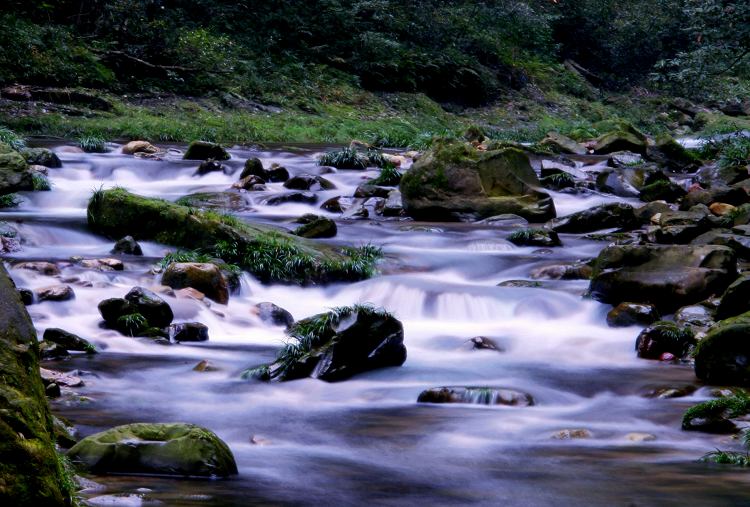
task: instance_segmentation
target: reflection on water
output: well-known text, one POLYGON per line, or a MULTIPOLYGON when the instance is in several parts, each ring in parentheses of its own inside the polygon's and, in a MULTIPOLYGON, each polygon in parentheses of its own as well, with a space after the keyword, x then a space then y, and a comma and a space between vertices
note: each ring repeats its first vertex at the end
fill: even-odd
MULTIPOLYGON (((225 306, 167 297, 178 321, 199 321, 209 326, 210 342, 192 345, 162 346, 100 328, 96 304, 107 297, 121 297, 133 286, 159 284, 150 267, 169 248, 145 241, 143 258, 126 258, 124 272, 101 273, 62 262, 62 278, 71 280, 77 298, 65 303, 42 303, 29 308, 40 334, 46 327, 60 327, 93 341, 103 352, 95 357, 76 357, 52 367, 83 370, 85 403, 55 403, 55 410, 73 421, 83 436, 117 424, 141 421, 185 421, 208 426, 226 440, 237 458, 241 476, 228 481, 187 481, 148 477, 93 477, 106 488, 101 494, 131 493, 131 505, 160 501, 168 505, 370 505, 721 505, 750 503, 746 477, 742 472, 695 462, 707 449, 737 446, 721 437, 679 431, 680 413, 707 393, 704 388, 688 398, 661 400, 644 396, 658 387, 694 384, 691 368, 635 359, 633 348, 637 328, 611 329, 604 324, 605 306, 581 297, 587 285, 579 281, 547 281, 543 288, 496 287, 505 280, 528 279, 533 268, 595 256, 602 244, 561 235, 566 247, 547 252, 514 246, 504 240, 512 229, 454 223, 409 231, 402 222, 340 221, 336 244, 378 244, 387 253, 382 276, 363 282, 325 287, 263 286, 249 276, 243 277, 241 291, 225 306), (404 322, 408 358, 403 367, 370 372, 343 383, 330 384, 310 379, 276 385, 239 380, 242 369, 271 360, 284 339, 283 329, 263 324, 251 311, 253 304, 271 300, 300 318, 340 305, 367 301, 388 309, 404 322), (502 386, 531 394, 537 403, 532 407, 422 406, 415 403, 421 390, 444 385, 502 386), (488 336, 504 350, 473 350, 469 338, 488 336), (569 440, 551 438, 563 429, 588 429, 589 438, 569 440), (195 372, 193 366, 206 358, 218 371, 195 372), (650 434, 656 440, 638 441, 628 436, 635 433, 650 434)), ((136 193, 173 199, 195 191, 223 191, 235 181, 244 160, 252 155, 287 166, 291 173, 319 173, 312 154, 232 150, 234 174, 214 173, 199 178, 192 176, 198 164, 173 157, 162 163, 113 154, 60 154, 65 167, 50 171, 53 192, 26 194, 21 208, 5 216, 17 224, 25 245, 15 258, 68 260, 71 256, 108 256, 113 242, 86 232, 84 208, 93 188, 121 185, 136 193)), ((288 219, 307 212, 328 214, 303 203, 266 207, 250 194, 254 210, 241 216, 291 228, 288 219)), ((318 202, 337 195, 349 195, 371 172, 341 171, 325 175, 338 189, 322 192, 318 202)), ((610 200, 607 196, 579 197, 555 193, 556 208, 563 214, 610 200)), ((10 270, 18 286, 33 288, 51 284, 50 279, 24 269, 10 270)), ((270 184, 270 192, 281 191, 281 184, 270 184)))

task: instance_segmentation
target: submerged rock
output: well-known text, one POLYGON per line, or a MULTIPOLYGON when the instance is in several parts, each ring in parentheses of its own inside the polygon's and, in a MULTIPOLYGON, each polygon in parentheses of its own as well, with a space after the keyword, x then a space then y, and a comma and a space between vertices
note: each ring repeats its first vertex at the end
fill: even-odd
POLYGON ((286 333, 296 339, 282 350, 274 363, 248 371, 247 375, 254 376, 263 380, 278 380, 282 381, 310 377, 331 382, 345 380, 357 374, 375 369, 402 365, 406 359, 406 349, 403 343, 403 325, 387 312, 366 306, 355 306, 336 309, 330 312, 307 318, 293 324, 286 333))
POLYGON ((400 186, 405 213, 420 220, 465 219, 475 220, 512 212, 534 222, 543 222, 555 216, 554 204, 549 194, 540 190, 540 183, 525 153, 515 148, 482 152, 465 143, 443 140, 434 144, 432 149, 419 159, 409 171, 404 174, 400 186))
POLYGON ((530 406, 534 405, 534 400, 530 394, 508 389, 492 387, 441 387, 425 390, 420 394, 417 401, 421 403, 460 403, 490 405, 521 406, 530 406))
POLYGON ((526 228, 515 231, 508 236, 507 240, 518 246, 556 247, 562 245, 558 234, 552 230, 536 228, 538 229, 535 229, 526 228))
POLYGON ((202 323, 192 322, 190 323, 172 324, 170 328, 170 337, 176 342, 203 342, 209 340, 208 327, 202 323))
POLYGON ((592 297, 601 302, 616 305, 622 302, 651 303, 661 311, 668 313, 682 306, 699 302, 711 295, 723 292, 736 276, 737 268, 736 256, 730 248, 719 246, 700 246, 621 245, 605 248, 596 259, 589 291, 592 297))
POLYGON ((47 276, 56 276, 61 274, 60 269, 56 264, 49 262, 39 261, 34 262, 27 262, 21 263, 16 265, 15 268, 19 269, 23 269, 27 270, 34 271, 47 276))
POLYGON ((68 451, 68 458, 95 473, 140 474, 150 474, 205 477, 227 477, 238 473, 236 463, 228 446, 211 431, 196 425, 181 423, 137 423, 117 427, 86 437, 68 451))

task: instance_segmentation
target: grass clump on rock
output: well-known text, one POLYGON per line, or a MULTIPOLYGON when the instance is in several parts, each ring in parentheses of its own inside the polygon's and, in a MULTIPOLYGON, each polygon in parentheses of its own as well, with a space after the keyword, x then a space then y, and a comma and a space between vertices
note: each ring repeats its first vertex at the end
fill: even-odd
POLYGON ((16 194, 8 194, 0 196, 0 209, 3 209, 17 207, 23 200, 16 194))
POLYGON ((99 136, 91 135, 87 135, 79 138, 78 141, 78 146, 86 152, 89 153, 104 153, 107 151, 106 146, 106 142, 104 138, 99 136))
POLYGON ((42 174, 37 172, 33 172, 32 177, 33 191, 50 191, 52 188, 51 182, 49 180, 46 176, 42 174))
POLYGON ((696 421, 707 420, 727 420, 733 418, 740 417, 750 413, 750 395, 744 390, 739 389, 734 391, 731 395, 718 398, 700 403, 688 409, 683 415, 682 424, 682 429, 696 429, 696 421))
POLYGON ((380 249, 369 245, 358 248, 338 248, 286 234, 273 227, 241 222, 234 217, 210 212, 202 212, 162 200, 133 195, 120 187, 109 190, 97 190, 91 197, 87 212, 89 227, 96 232, 115 238, 131 235, 137 239, 154 240, 164 244, 193 249, 238 265, 266 283, 276 282, 306 284, 365 279, 376 274, 376 264, 383 254, 380 249))

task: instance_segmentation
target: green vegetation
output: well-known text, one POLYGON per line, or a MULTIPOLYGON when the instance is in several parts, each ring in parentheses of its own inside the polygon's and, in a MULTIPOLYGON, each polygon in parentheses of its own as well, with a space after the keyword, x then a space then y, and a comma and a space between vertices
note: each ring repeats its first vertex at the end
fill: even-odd
POLYGON ((371 185, 397 186, 400 182, 403 174, 391 164, 386 164, 381 168, 379 176, 369 181, 371 185))
POLYGON ((515 243, 520 243, 522 244, 532 240, 535 236, 544 236, 548 235, 548 231, 544 229, 532 228, 525 228, 513 232, 507 237, 508 241, 515 243))
POLYGON ((49 180, 45 175, 38 172, 33 172, 32 177, 33 191, 49 191, 53 188, 49 180))
POLYGON ((78 139, 78 146, 88 153, 104 153, 107 151, 106 146, 106 139, 100 136, 90 135, 85 135, 78 139))
POLYGON ((3 126, 0 126, 0 143, 4 143, 8 145, 15 150, 19 150, 24 149, 26 145, 24 139, 16 134, 15 132, 3 126))
POLYGON ((117 328, 132 336, 136 336, 148 328, 148 321, 144 316, 138 313, 132 313, 134 314, 123 315, 117 319, 117 328))
POLYGON ((12 208, 17 206, 23 201, 18 195, 14 194, 8 194, 0 196, 0 209, 12 208))
POLYGON ((736 389, 731 396, 726 396, 700 403, 688 409, 683 416, 683 428, 690 426, 690 422, 694 419, 721 417, 731 418, 743 416, 750 413, 750 396, 745 390, 736 389))

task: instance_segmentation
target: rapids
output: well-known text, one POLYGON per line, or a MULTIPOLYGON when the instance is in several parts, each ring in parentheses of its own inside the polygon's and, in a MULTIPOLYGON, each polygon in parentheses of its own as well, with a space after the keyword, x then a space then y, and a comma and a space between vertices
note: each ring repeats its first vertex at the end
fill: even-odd
MULTIPOLYGON (((582 297, 588 283, 581 281, 544 281, 542 288, 496 287, 502 281, 528 278, 533 268, 595 256, 606 244, 561 234, 564 247, 549 251, 515 246, 504 239, 512 229, 474 224, 418 224, 402 220, 344 221, 309 204, 263 205, 264 194, 248 193, 252 209, 237 214, 240 218, 292 228, 291 219, 309 211, 337 218, 340 233, 331 242, 356 246, 370 242, 385 249, 382 274, 368 281, 323 287, 263 286, 247 274, 227 306, 168 298, 178 321, 199 321, 209 326, 209 342, 165 346, 100 328, 96 304, 105 298, 121 297, 133 286, 159 284, 150 269, 170 247, 143 241, 144 257, 124 256, 125 272, 97 272, 65 262, 72 256, 107 257, 114 242, 87 231, 85 206, 93 190, 119 185, 135 193, 173 200, 188 193, 226 190, 237 178, 244 159, 258 155, 266 167, 276 161, 294 173, 320 173, 315 163, 316 149, 253 151, 235 148, 227 165, 238 172, 193 176, 198 162, 182 161, 175 152, 162 163, 121 155, 116 144, 109 154, 72 153, 52 145, 64 163, 62 169, 49 169, 52 192, 22 193, 24 203, 0 217, 18 227, 24 248, 5 257, 17 286, 31 289, 52 284, 51 278, 11 266, 21 260, 50 260, 62 263, 62 278, 77 278, 74 301, 37 303, 28 309, 40 334, 48 327, 60 327, 94 342, 102 353, 92 356, 79 355, 46 366, 66 371, 79 370, 87 386, 76 390, 81 398, 52 401, 53 411, 75 423, 81 437, 123 423, 183 421, 207 426, 228 443, 237 460, 241 475, 228 481, 177 480, 153 477, 94 476, 99 485, 85 492, 94 505, 234 506, 239 505, 737 505, 750 503, 749 478, 742 470, 706 465, 697 461, 707 450, 737 446, 727 438, 680 431, 680 415, 689 406, 708 397, 706 387, 683 399, 647 398, 654 389, 696 384, 691 367, 636 359, 634 344, 639 328, 607 328, 605 317, 608 307, 582 297), (283 328, 263 324, 249 309, 262 301, 272 301, 300 318, 340 305, 369 302, 393 312, 404 324, 408 357, 404 366, 371 372, 340 383, 305 380, 268 384, 240 379, 243 369, 271 360, 284 340, 283 328), (496 386, 531 393, 537 404, 527 407, 416 404, 422 390, 441 386, 496 386), (504 350, 472 350, 469 338, 489 336, 504 350), (589 439, 552 438, 562 430, 588 429, 589 439), (195 372, 193 366, 207 359, 218 371, 195 372), (644 441, 633 434, 650 434, 656 439, 644 441)), ((358 184, 377 172, 343 171, 325 175, 338 189, 319 192, 319 203, 335 195, 351 195, 358 184)), ((582 197, 553 192, 559 216, 616 199, 605 195, 582 197)), ((281 191, 281 183, 271 183, 269 193, 281 191)))

